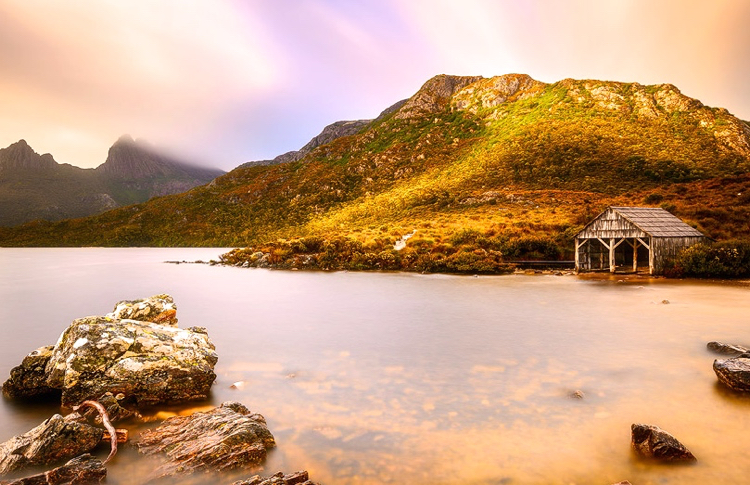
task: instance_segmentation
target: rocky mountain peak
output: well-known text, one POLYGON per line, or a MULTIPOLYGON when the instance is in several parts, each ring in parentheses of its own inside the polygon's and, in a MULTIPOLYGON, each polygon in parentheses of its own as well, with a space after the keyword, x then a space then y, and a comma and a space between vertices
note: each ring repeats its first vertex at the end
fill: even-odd
POLYGON ((58 165, 50 154, 40 155, 33 150, 23 138, 17 142, 12 144, 6 148, 0 150, 0 168, 9 169, 43 170, 48 169, 53 169, 58 165))
POLYGON ((398 119, 407 119, 434 112, 440 111, 448 106, 453 95, 468 85, 483 79, 481 76, 457 76, 441 74, 434 77, 427 81, 414 96, 408 99, 406 103, 399 109, 395 116, 398 119))
POLYGON ((451 104, 455 109, 462 110, 466 109, 475 113, 480 108, 491 108, 503 103, 535 96, 541 93, 548 84, 535 80, 531 76, 524 74, 507 74, 486 79, 481 79, 465 87, 454 95, 451 104))

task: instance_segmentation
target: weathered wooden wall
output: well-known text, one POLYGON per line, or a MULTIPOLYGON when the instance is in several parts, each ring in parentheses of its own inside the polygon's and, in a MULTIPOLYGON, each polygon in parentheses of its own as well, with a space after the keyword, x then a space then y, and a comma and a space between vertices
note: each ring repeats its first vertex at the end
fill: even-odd
POLYGON ((581 239, 591 239, 600 238, 607 240, 610 238, 632 238, 639 237, 643 238, 648 237, 648 234, 641 230, 625 219, 611 208, 605 211, 601 216, 594 220, 581 231, 577 237, 581 239))

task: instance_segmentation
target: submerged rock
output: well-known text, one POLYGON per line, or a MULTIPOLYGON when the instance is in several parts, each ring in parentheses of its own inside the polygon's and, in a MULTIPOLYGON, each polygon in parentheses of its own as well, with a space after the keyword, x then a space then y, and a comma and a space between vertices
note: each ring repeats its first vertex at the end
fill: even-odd
POLYGON ((152 323, 132 320, 116 320, 105 317, 88 317, 75 320, 65 331, 56 344, 46 368, 48 386, 62 390, 62 405, 72 406, 88 399, 95 399, 107 392, 124 394, 126 402, 140 406, 205 399, 216 376, 213 369, 218 359, 213 345, 205 332, 199 332, 194 329, 180 329, 152 323))
POLYGON ((641 424, 634 424, 631 426, 632 444, 633 450, 640 456, 645 458, 656 459, 662 461, 696 461, 695 456, 681 443, 669 433, 656 426, 641 424))
POLYGON ((140 452, 146 454, 166 454, 167 461, 154 472, 155 478, 179 474, 188 474, 200 471, 219 471, 248 466, 256 466, 266 459, 267 450, 275 446, 274 438, 268 429, 264 418, 258 414, 253 414, 242 404, 235 402, 225 402, 219 407, 207 412, 199 412, 189 416, 176 416, 168 419, 155 429, 142 432, 137 446, 140 452))
POLYGON ((14 437, 0 445, 0 475, 38 465, 47 465, 74 457, 93 450, 102 439, 103 430, 86 424, 66 420, 60 415, 56 414, 25 434, 14 437))
POLYGON ((88 454, 83 454, 52 470, 39 474, 7 482, 0 482, 6 485, 79 485, 99 483, 106 478, 107 470, 101 461, 88 454))
POLYGON ((707 344, 708 349, 717 353, 724 354, 733 355, 731 354, 737 355, 745 353, 750 350, 742 346, 722 343, 723 342, 712 341, 707 344))
POLYGON ((46 346, 35 350, 28 354, 23 360, 21 364, 11 370, 9 379, 4 382, 2 386, 2 390, 4 395, 9 398, 25 398, 50 395, 59 394, 59 390, 47 386, 45 369, 52 355, 53 346, 46 346))
POLYGON ((720 382, 732 390, 745 392, 750 391, 750 357, 743 354, 739 357, 721 360, 718 359, 714 361, 713 368, 720 382))
POLYGON ((156 323, 163 325, 177 327, 176 306, 173 299, 170 295, 160 294, 148 298, 136 300, 127 300, 119 302, 115 305, 114 311, 105 316, 117 320, 128 319, 156 323))
POLYGON ((285 475, 281 471, 269 477, 262 477, 258 475, 252 477, 246 480, 242 480, 233 482, 232 485, 299 485, 317 485, 309 479, 308 471, 299 471, 294 473, 285 475))

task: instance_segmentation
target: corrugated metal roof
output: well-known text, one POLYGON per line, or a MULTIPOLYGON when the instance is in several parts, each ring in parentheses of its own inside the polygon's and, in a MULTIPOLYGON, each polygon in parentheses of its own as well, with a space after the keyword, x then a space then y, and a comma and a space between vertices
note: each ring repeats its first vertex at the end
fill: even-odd
POLYGON ((609 207, 643 231, 654 237, 705 237, 702 233, 684 222, 680 219, 669 212, 661 208, 635 207, 609 207))

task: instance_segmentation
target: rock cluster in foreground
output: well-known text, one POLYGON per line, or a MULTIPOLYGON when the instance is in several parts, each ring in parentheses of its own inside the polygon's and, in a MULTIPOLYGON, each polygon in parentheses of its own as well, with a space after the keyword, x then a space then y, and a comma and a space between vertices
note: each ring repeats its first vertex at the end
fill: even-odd
MULTIPOLYGON (((8 482, 0 481, 0 485, 70 485, 101 482, 107 475, 105 465, 117 450, 117 443, 128 441, 128 429, 114 429, 112 422, 142 417, 131 407, 205 399, 216 376, 213 369, 219 359, 205 329, 200 327, 178 329, 175 303, 169 295, 157 295, 148 299, 118 302, 112 314, 77 319, 64 331, 55 345, 38 349, 27 356, 2 386, 7 398, 30 398, 53 393, 61 395, 61 405, 72 407, 76 411, 63 418, 57 414, 30 431, 0 444, 0 476, 32 466, 53 466, 68 460, 65 464, 44 473, 8 482), (106 438, 111 444, 111 455, 103 463, 87 455, 106 438)), ((241 403, 227 402, 212 410, 168 419, 156 428, 142 432, 137 443, 140 453, 160 455, 163 464, 153 472, 152 479, 258 466, 265 460, 268 450, 276 445, 262 415, 252 413, 241 403)), ((305 470, 287 475, 281 473, 265 478, 257 476, 237 483, 244 485, 313 485, 305 470)))

